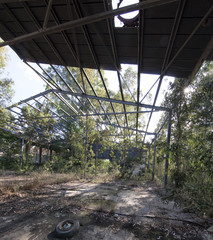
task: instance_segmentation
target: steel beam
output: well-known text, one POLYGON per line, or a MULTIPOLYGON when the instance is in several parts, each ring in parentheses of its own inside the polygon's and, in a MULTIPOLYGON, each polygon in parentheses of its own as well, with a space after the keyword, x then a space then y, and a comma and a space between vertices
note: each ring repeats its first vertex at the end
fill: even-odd
MULTIPOLYGON (((22 32, 26 33, 25 29, 24 28, 18 21, 16 17, 13 13, 7 6, 6 4, 2 5, 7 9, 7 11, 14 20, 18 22, 18 25, 22 32)), ((35 42, 33 40, 34 45, 35 45, 39 52, 41 52, 40 48, 39 48, 35 42)), ((37 27, 39 24, 38 22, 35 22, 36 21, 35 17, 33 20, 34 20, 35 23, 37 23, 37 27)), ((40 77, 42 75, 39 73, 35 70, 34 70, 40 77)), ((45 82, 51 87, 52 87, 48 82, 48 80, 45 82)), ((69 104, 66 102, 65 104, 70 108, 69 104)), ((28 7, 27 10, 30 15, 30 11, 28 7)), ((25 2, 24 6, 27 6, 25 2)), ((30 66, 32 68, 29 64, 26 65, 30 66)), ((43 76, 42 79, 44 80, 43 76)), ((29 54, 31 55, 30 52, 29 54)))
MULTIPOLYGON (((104 113, 100 113, 84 114, 72 115, 72 117, 81 117, 96 116, 114 115, 132 114, 139 113, 149 113, 152 111, 130 111, 126 112, 118 112, 112 113, 114 112, 106 113, 108 112, 104 113)), ((58 118, 66 118, 71 116, 63 116, 57 115, 58 118)), ((43 118, 57 118, 53 116, 47 116, 45 117, 40 117, 43 118)), ((52 112, 55 114, 57 113, 52 112)), ((64 121, 66 120, 64 119, 63 119, 64 121)))
POLYGON ((164 126, 168 118, 169 114, 168 114, 164 120, 164 121, 159 129, 156 134, 156 138, 164 126))
POLYGON ((149 172, 150 159, 150 150, 151 146, 149 146, 149 153, 148 158, 147 169, 149 172))
POLYGON ((138 103, 136 102, 124 101, 110 98, 98 97, 92 95, 77 93, 72 93, 68 91, 62 91, 55 89, 51 90, 56 93, 61 93, 69 95, 77 96, 87 98, 85 97, 98 100, 102 100, 107 102, 111 102, 120 104, 124 104, 134 106, 136 106, 152 109, 152 108, 159 111, 169 111, 169 108, 159 106, 155 106, 147 104, 138 103))
POLYGON ((0 0, 0 4, 3 3, 18 3, 25 2, 36 1, 34 0, 0 0))
MULTIPOLYGON (((166 51, 163 63, 161 70, 161 76, 159 77, 159 81, 153 104, 154 105, 155 105, 158 97, 163 79, 164 74, 163 73, 166 68, 167 68, 169 59, 171 55, 172 50, 177 32, 179 28, 181 18, 182 18, 183 11, 185 6, 186 0, 180 0, 178 6, 175 17, 169 40, 166 51)), ((149 125, 152 117, 152 112, 151 112, 149 117, 146 130, 148 130, 149 125)), ((144 141, 145 139, 146 135, 145 137, 144 135, 144 141)))
MULTIPOLYGON (((91 95, 79 93, 74 93, 69 91, 65 91, 56 89, 50 89, 36 95, 35 96, 36 98, 42 96, 43 96, 50 93, 50 92, 54 93, 70 95, 77 96, 85 98, 88 98, 102 101, 111 102, 115 103, 128 105, 133 106, 138 106, 140 107, 152 109, 152 108, 156 111, 168 111, 171 109, 164 107, 158 106, 154 106, 147 104, 143 104, 135 102, 125 101, 114 99, 110 99, 102 97, 99 97, 91 95)), ((28 101, 33 100, 34 97, 29 97, 31 98, 28 98, 19 102, 18 104, 24 103, 28 101)), ((15 107, 16 103, 15 105, 11 105, 15 107)))
MULTIPOLYGON (((110 98, 110 96, 106 85, 102 74, 100 68, 100 66, 98 58, 93 45, 88 31, 87 26, 83 25, 82 24, 81 28, 88 46, 92 56, 94 62, 98 71, 102 82, 106 93, 108 98, 110 98)), ((78 1, 74 0, 72 0, 75 10, 76 13, 79 18, 83 18, 83 14, 80 8, 78 1)), ((114 107, 112 103, 110 103, 111 107, 114 113, 115 110, 114 107)), ((116 115, 115 114, 115 118, 117 122, 117 124, 119 124, 118 120, 116 115)))
POLYGON ((92 116, 98 116, 111 115, 115 115, 113 114, 118 115, 128 114, 143 113, 149 113, 152 111, 125 111, 127 112, 123 111, 125 112, 114 112, 98 113, 90 114, 76 115, 72 115, 73 117, 77 117, 92 116))
POLYGON ((146 0, 146 1, 139 2, 141 3, 131 5, 121 8, 105 12, 96 14, 86 17, 71 21, 55 26, 47 28, 48 29, 39 29, 39 31, 36 31, 7 41, 0 43, 0 47, 2 47, 8 45, 13 45, 17 43, 29 40, 54 33, 70 29, 75 27, 79 27, 84 25, 92 23, 112 17, 118 15, 137 10, 141 9, 146 9, 166 4, 178 1, 176 0, 146 0))
MULTIPOLYGON (((59 115, 59 114, 53 111, 49 108, 47 108, 48 110, 58 117, 62 120, 66 122, 67 122, 67 120, 59 115)), ((41 105, 42 106, 44 105, 37 100, 35 98, 34 101, 41 105)), ((55 118, 54 116, 53 118, 55 118)))
MULTIPOLYGON (((43 36, 46 41, 58 59, 61 63, 61 64, 65 66, 66 65, 63 59, 60 54, 52 43, 50 39, 46 36, 43 36)), ((27 4, 25 2, 24 7, 27 11, 29 15, 32 19, 37 28, 39 29, 41 26, 39 22, 33 14, 27 4)), ((58 73, 52 65, 51 66, 56 73, 70 90, 72 91, 72 89, 70 87, 58 73)), ((74 111, 74 109, 67 101, 65 104, 73 111, 74 111)), ((57 87, 58 88, 60 89, 60 86, 56 83, 54 81, 50 76, 46 73, 54 83, 57 87)), ((47 10, 49 8, 49 13, 50 15, 51 7, 49 5, 50 1, 47 6, 47 10)), ((78 106, 75 105, 77 104, 73 104, 77 107, 78 110, 78 106)), ((41 68, 40 64, 39 67, 41 68)), ((45 70, 43 69, 42 69, 43 71, 45 70)), ((69 70, 68 73, 70 73, 69 70)))
MULTIPOLYGON (((166 66, 162 72, 159 78, 158 77, 159 81, 160 79, 158 87, 153 104, 153 106, 155 106, 160 88, 163 77, 166 73, 166 72, 171 65, 180 53, 188 43, 200 27, 208 16, 213 10, 213 4, 208 10, 201 20, 200 21, 195 27, 191 33, 187 38, 185 41, 173 57, 170 61, 166 66)), ((146 131, 148 130, 149 125, 152 115, 152 113, 151 113, 147 124, 146 131)), ((144 141, 146 136, 147 135, 144 135, 144 141)))
MULTIPOLYGON (((94 94, 97 96, 97 94, 90 81, 85 71, 82 67, 80 62, 77 56, 76 55, 76 51, 74 49, 72 44, 65 31, 61 31, 61 34, 67 46, 69 51, 72 55, 78 65, 80 70, 84 75, 94 94)), ((67 71, 70 75, 81 92, 84 93, 84 91, 81 87, 80 85, 75 78, 72 73, 69 69, 68 67, 64 66, 65 67, 67 71)), ((54 9, 51 9, 51 13, 57 25, 60 25, 60 22, 56 14, 55 13, 54 9)), ((90 104, 95 111, 97 110, 95 108, 89 99, 87 99, 90 104)), ((102 106, 103 111, 105 111, 103 107, 102 106)), ((108 117, 108 121, 110 122, 110 120, 108 117)), ((101 105, 100 101, 99 104, 101 105)), ((70 6, 70 5, 71 4, 67 5, 70 6)))
MULTIPOLYGON (((142 57, 143 42, 144 28, 144 13, 145 12, 141 11, 139 13, 139 22, 138 39, 138 65, 137 82, 137 100, 138 104, 140 100, 140 87, 141 75, 142 57)), ((136 128, 137 130, 138 126, 139 113, 137 113, 136 118, 136 128)), ((138 112, 139 108, 137 105, 137 110, 138 112)), ((137 138, 136 136, 136 140, 137 142, 137 138)))
POLYGON ((23 165, 23 157, 24 143, 24 138, 22 138, 21 143, 21 156, 20 157, 21 161, 20 164, 22 168, 23 165))
POLYGON ((46 29, 49 18, 52 5, 52 1, 54 0, 49 0, 48 3, 47 9, 46 12, 44 21, 43 25, 43 29, 46 29))
POLYGON ((187 80, 186 86, 188 86, 192 81, 196 74, 200 68, 205 59, 207 58, 210 53, 213 49, 213 38, 212 36, 208 43, 201 56, 192 72, 188 79, 188 82, 187 80))
POLYGON ((147 132, 143 130, 139 130, 129 127, 122 126, 114 124, 108 124, 110 123, 96 121, 96 122, 104 125, 108 125, 119 128, 123 129, 127 129, 133 131, 142 133, 146 133, 148 135, 154 135, 155 137, 156 134, 152 132, 147 132))
MULTIPOLYGON (((110 19, 107 19, 107 25, 109 33, 110 40, 111 44, 112 52, 114 60, 115 66, 116 66, 118 79, 120 91, 122 100, 124 101, 124 97, 123 90, 121 82, 120 71, 121 67, 120 62, 118 57, 118 53, 117 49, 115 36, 114 31, 113 25, 113 21, 110 17, 110 19)), ((109 5, 106 0, 104 0, 104 3, 105 11, 109 11, 109 5)), ((126 113, 125 115, 125 120, 128 127, 128 121, 126 113)), ((123 103, 123 107, 125 113, 126 111, 126 107, 123 103)))

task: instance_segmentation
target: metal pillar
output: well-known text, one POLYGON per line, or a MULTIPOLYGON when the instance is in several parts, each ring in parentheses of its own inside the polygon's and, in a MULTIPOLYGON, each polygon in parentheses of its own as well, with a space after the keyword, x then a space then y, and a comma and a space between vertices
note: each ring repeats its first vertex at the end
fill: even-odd
POLYGON ((49 159, 49 152, 50 144, 48 142, 47 155, 47 163, 49 159))
POLYGON ((42 163, 42 147, 40 145, 39 150, 39 165, 43 164, 42 163))
POLYGON ((153 163, 152 177, 152 182, 154 180, 155 172, 155 164, 156 152, 156 148, 157 140, 155 140, 154 146, 154 150, 153 163))
POLYGON ((149 167, 150 159, 150 150, 151 146, 150 145, 149 150, 148 160, 147 167, 148 172, 149 171, 149 167))
POLYGON ((169 120, 168 125, 167 140, 167 147, 168 147, 166 155, 165 164, 164 182, 164 188, 165 188, 167 184, 168 172, 169 160, 168 162, 169 158, 170 145, 171 131, 171 111, 169 111, 168 122, 169 120))
POLYGON ((24 142, 24 138, 22 138, 21 147, 21 168, 23 165, 23 156, 24 142))
POLYGON ((53 151, 51 147, 50 149, 50 162, 52 159, 52 155, 53 151))

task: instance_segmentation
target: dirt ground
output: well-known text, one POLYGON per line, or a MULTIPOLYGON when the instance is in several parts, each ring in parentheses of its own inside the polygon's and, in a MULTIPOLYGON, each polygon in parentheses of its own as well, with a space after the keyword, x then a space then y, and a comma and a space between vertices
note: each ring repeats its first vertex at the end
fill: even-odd
MULTIPOLYGON (((193 213, 185 213, 172 202, 163 202, 157 192, 157 187, 152 183, 139 183, 128 181, 121 180, 111 182, 98 184, 89 182, 74 181, 63 184, 46 185, 36 190, 27 190, 23 193, 8 195, 1 194, 0 199, 0 240, 42 240, 47 239, 56 240, 55 233, 55 227, 60 221, 71 218, 79 220, 80 224, 80 229, 71 239, 76 240, 86 239, 93 240, 119 240, 148 239, 162 240, 164 239, 209 240, 213 239, 213 234, 205 230, 210 226, 209 222, 193 213)), ((14 180, 22 182, 28 180, 15 176, 4 176, 0 178, 0 182, 14 180)))

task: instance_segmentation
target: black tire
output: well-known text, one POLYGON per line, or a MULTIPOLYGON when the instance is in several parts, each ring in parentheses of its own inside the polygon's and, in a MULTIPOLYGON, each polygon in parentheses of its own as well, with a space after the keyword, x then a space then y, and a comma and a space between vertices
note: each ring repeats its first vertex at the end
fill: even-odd
POLYGON ((69 237, 70 237, 74 235, 79 229, 80 225, 78 220, 68 219, 66 220, 65 220, 59 223, 56 227, 55 231, 57 236, 60 237, 64 237, 62 238, 69 237))

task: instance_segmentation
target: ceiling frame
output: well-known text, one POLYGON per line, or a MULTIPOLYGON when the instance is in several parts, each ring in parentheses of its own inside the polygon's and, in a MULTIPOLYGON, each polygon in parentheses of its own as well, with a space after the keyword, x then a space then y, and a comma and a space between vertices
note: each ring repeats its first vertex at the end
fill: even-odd
MULTIPOLYGON (((0 22, 0 28, 7 32, 7 38, 4 42, 0 43, 0 47, 9 45, 15 50, 28 66, 34 70, 48 85, 51 89, 40 94, 40 96, 50 100, 47 95, 51 93, 58 97, 71 112, 71 114, 62 109, 63 114, 72 119, 77 116, 92 116, 94 119, 103 123, 103 116, 106 116, 108 125, 129 129, 130 131, 143 132, 144 136, 143 143, 146 139, 146 135, 151 134, 148 131, 152 116, 154 111, 165 111, 170 113, 170 109, 156 105, 163 78, 173 66, 178 67, 174 63, 181 59, 181 55, 187 47, 194 48, 190 45, 194 36, 202 36, 209 41, 202 49, 202 54, 198 45, 199 55, 198 59, 186 81, 186 85, 192 80, 202 63, 208 56, 212 54, 213 44, 213 38, 208 29, 209 17, 212 18, 213 4, 205 9, 205 2, 209 4, 210 0, 204 0, 202 16, 192 15, 192 19, 198 19, 191 24, 187 33, 181 28, 186 18, 190 18, 185 14, 189 8, 191 0, 151 0, 141 1, 137 4, 113 10, 109 0, 98 1, 97 5, 101 6, 102 12, 98 12, 90 14, 90 4, 95 8, 90 1, 79 1, 73 0, 68 3, 67 8, 71 7, 71 2, 77 17, 65 22, 60 15, 60 11, 56 7, 57 3, 52 0, 36 1, 12 0, 6 1, 0 0, 0 10, 4 9, 8 14, 10 21, 15 23, 18 28, 16 33, 7 21, 0 22), (146 58, 147 42, 146 41, 148 27, 147 22, 150 23, 156 19, 161 15, 152 15, 158 7, 166 8, 168 4, 172 4, 172 9, 176 11, 173 17, 167 17, 169 33, 164 33, 168 35, 168 40, 162 60, 159 72, 159 77, 150 89, 141 100, 141 74, 145 65, 149 62, 146 58), (123 89, 120 70, 123 56, 120 55, 122 45, 118 38, 126 32, 133 35, 137 32, 137 53, 135 53, 137 67, 136 100, 130 101, 126 101, 123 89), (91 58, 98 73, 107 97, 100 96, 93 85, 86 72, 86 68, 81 57, 77 51, 81 43, 75 44, 71 36, 77 34, 81 34, 89 50, 91 58), (102 61, 100 54, 96 48, 100 42, 96 43, 95 37, 99 37, 104 48, 103 52, 108 56, 117 73, 121 100, 111 98, 110 94, 101 71, 102 67, 102 61), (131 29, 123 28, 122 34, 117 34, 121 31, 113 26, 113 17, 133 10, 139 10, 139 21, 138 28, 131 29), (88 84, 92 91, 91 95, 87 94, 83 83, 83 88, 68 67, 65 53, 58 48, 55 38, 52 36, 57 33, 60 39, 63 39, 67 51, 74 60, 79 69, 82 80, 88 84), (63 87, 55 81, 41 65, 34 51, 38 52, 42 59, 49 64, 51 68, 64 84, 63 87), (13 8, 13 3, 20 4, 20 8, 26 12, 29 17, 29 21, 33 26, 36 31, 29 32, 25 22, 20 21, 20 16, 18 11, 18 7, 13 8), (72 87, 62 75, 59 70, 55 67, 56 63, 52 62, 53 57, 64 69, 73 81, 72 87), (145 112, 150 113, 145 130, 139 129, 139 122, 140 114, 145 112), (152 104, 144 104, 144 99, 158 82, 157 89, 154 96, 154 100, 152 104), (42 20, 32 7, 38 1, 45 13, 42 20), (135 128, 129 127, 128 116, 131 113, 136 115, 135 128), (43 73, 41 73, 32 66, 25 59, 25 53, 34 62, 39 66, 43 73), (80 107, 84 104, 83 97, 89 103, 89 107, 88 111, 82 111, 80 107), (41 44, 41 40, 47 45, 52 57, 43 50, 41 44), (112 111, 108 112, 104 109, 103 102, 108 102, 111 107, 112 111), (98 23, 107 29, 106 37, 100 29, 98 23), (120 104, 123 111, 115 111, 114 104, 120 104), (119 122, 118 115, 123 115, 124 119, 123 127, 119 122), (134 106, 137 111, 127 111, 127 106, 134 106), (178 45, 178 38, 183 37, 184 41, 178 45), (92 23, 95 30, 95 35, 90 29, 92 23), (91 101, 96 101, 100 107, 95 106, 91 101), (30 43, 34 47, 31 49, 26 46, 30 43), (141 108, 150 109, 150 111, 143 110, 141 108), (77 100, 72 101, 73 97, 77 100)), ((38 103, 37 95, 30 98, 38 103)), ((152 35, 157 35, 155 31, 150 33, 152 35)), ((127 54, 132 55, 131 49, 127 54)), ((63 118, 60 114, 57 117, 63 118)), ((29 104, 27 99, 25 103, 29 104)), ((167 10, 166 14, 170 15, 167 10)), ((184 61, 180 64, 184 65, 184 61)))

